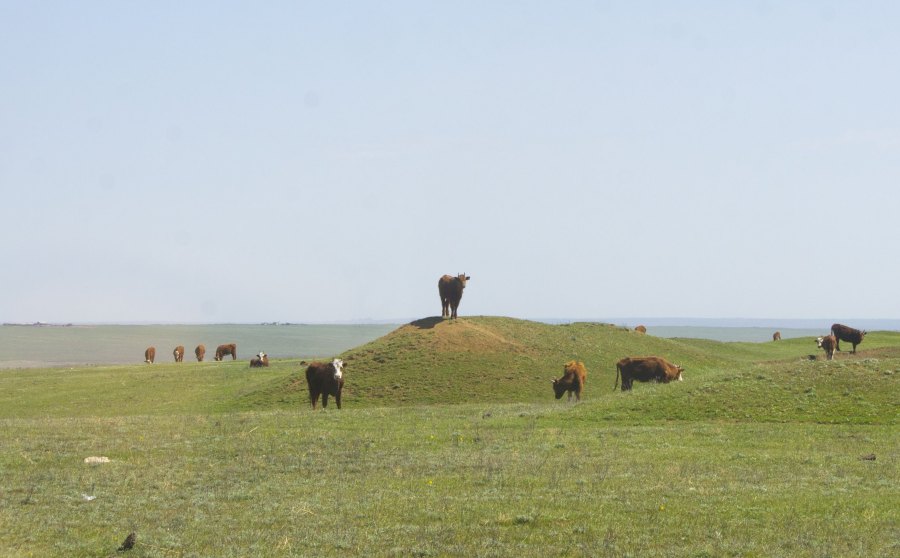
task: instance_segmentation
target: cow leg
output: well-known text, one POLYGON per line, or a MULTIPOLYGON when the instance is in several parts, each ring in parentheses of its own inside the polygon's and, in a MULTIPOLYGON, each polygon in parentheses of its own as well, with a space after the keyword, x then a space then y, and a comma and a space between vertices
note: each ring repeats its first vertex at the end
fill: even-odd
POLYGON ((338 409, 341 409, 341 391, 340 390, 335 394, 335 398, 336 404, 338 409))
POLYGON ((311 389, 310 394, 310 399, 313 411, 314 409, 315 411, 319 393, 316 391, 311 389))
POLYGON ((452 318, 450 319, 456 319, 457 317, 457 311, 458 305, 452 304, 451 306, 452 312, 450 317, 452 318))
POLYGON ((323 391, 322 394, 322 405, 323 409, 327 408, 328 399, 329 395, 328 391, 323 391))

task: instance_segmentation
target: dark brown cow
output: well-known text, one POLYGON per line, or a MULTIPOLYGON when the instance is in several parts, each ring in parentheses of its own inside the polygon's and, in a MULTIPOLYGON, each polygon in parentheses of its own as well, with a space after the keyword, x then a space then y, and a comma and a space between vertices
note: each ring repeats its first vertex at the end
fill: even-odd
POLYGON ((438 286, 442 307, 442 317, 457 318, 457 311, 466 283, 471 278, 464 273, 454 277, 447 275, 443 275, 439 280, 438 286))
POLYGON ((773 341, 777 341, 781 340, 782 337, 781 336, 780 331, 776 331, 773 335, 773 341))
POLYGON ((306 370, 306 375, 312 408, 315 410, 318 398, 322 395, 322 407, 326 409, 329 395, 334 395, 338 409, 341 409, 341 395, 344 384, 343 370, 344 362, 336 357, 331 363, 312 362, 306 370))
POLYGON ((654 381, 660 383, 667 383, 673 381, 682 381, 683 367, 673 364, 660 357, 650 356, 652 357, 629 357, 621 359, 616 365, 617 373, 614 391, 618 385, 620 374, 621 376, 621 391, 631 390, 634 379, 641 382, 654 381))
POLYGON ((250 367, 269 367, 269 361, 267 355, 263 352, 259 352, 250 362, 250 367))
POLYGON ((205 345, 201 344, 195 348, 195 355, 197 359, 198 362, 202 362, 204 360, 206 349, 205 350, 205 345))
POLYGON ((182 362, 185 350, 183 346, 179 345, 174 349, 173 353, 175 361, 176 362, 182 362))
POLYGON ((582 362, 573 360, 568 362, 564 366, 564 371, 563 376, 559 379, 553 379, 552 383, 556 399, 560 399, 565 392, 568 392, 568 401, 571 401, 574 392, 576 401, 580 401, 580 397, 586 380, 586 370, 582 362))
POLYGON ((850 342, 853 346, 852 353, 856 354, 856 346, 862 342, 867 332, 855 329, 841 324, 836 323, 831 326, 831 333, 836 339, 836 350, 840 352, 840 341, 850 342))
POLYGON ((216 361, 221 361, 223 357, 230 354, 233 358, 233 360, 236 360, 236 344, 225 344, 223 345, 219 345, 216 350, 215 357, 214 357, 216 361))
POLYGON ((833 335, 829 335, 825 336, 816 338, 817 347, 825 350, 827 360, 833 360, 836 347, 837 343, 837 338, 833 335))
POLYGON ((145 349, 145 363, 150 363, 150 364, 154 363, 156 349, 152 346, 145 349))
POLYGON ((639 325, 635 327, 634 331, 641 334, 646 334, 647 330, 645 326, 643 325, 639 325))

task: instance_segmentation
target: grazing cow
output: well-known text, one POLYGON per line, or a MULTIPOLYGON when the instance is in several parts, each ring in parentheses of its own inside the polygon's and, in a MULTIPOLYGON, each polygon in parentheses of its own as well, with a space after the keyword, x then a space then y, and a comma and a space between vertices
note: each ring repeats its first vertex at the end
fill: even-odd
POLYGON ((267 355, 263 352, 259 352, 250 362, 250 367, 269 367, 269 361, 267 355))
POLYGON ((225 355, 231 355, 233 358, 233 360, 236 360, 236 344, 225 344, 223 345, 219 345, 216 350, 215 357, 214 357, 216 361, 221 361, 225 355))
POLYGON ((471 278, 464 273, 454 277, 447 275, 443 275, 439 280, 438 286, 442 307, 442 317, 457 318, 457 311, 466 283, 471 278))
POLYGON ((773 335, 773 338, 772 336, 773 341, 777 341, 781 340, 782 337, 781 336, 780 331, 776 331, 773 335))
POLYGON ((204 360, 206 349, 205 350, 205 345, 201 344, 195 348, 195 355, 197 359, 198 362, 202 362, 204 360))
POLYGON ((837 338, 833 335, 828 335, 826 336, 819 336, 816 340, 817 347, 825 350, 827 360, 833 360, 836 347, 837 343, 837 338))
POLYGON ((182 362, 185 350, 183 346, 179 345, 174 349, 173 353, 175 361, 176 362, 182 362))
POLYGON ((646 334, 647 330, 645 326, 643 325, 639 325, 634 328, 635 333, 636 332, 642 334, 646 334))
POLYGON ((650 356, 652 357, 626 357, 616 363, 617 373, 614 391, 618 385, 620 374, 621 376, 621 391, 631 390, 634 379, 641 382, 654 381, 660 383, 667 383, 673 381, 682 381, 683 367, 673 364, 660 357, 650 356))
POLYGON ((154 364, 156 348, 152 346, 145 349, 145 363, 154 364))
POLYGON ((856 346, 862 342, 867 332, 858 330, 838 323, 831 325, 831 333, 836 339, 836 350, 840 352, 840 341, 850 342, 853 346, 852 353, 856 354, 856 346))
POLYGON ((314 362, 309 365, 306 371, 306 375, 312 407, 315 410, 320 393, 322 396, 322 407, 326 409, 329 395, 334 395, 338 409, 341 409, 341 395, 344 384, 343 369, 344 364, 341 359, 335 358, 332 362, 328 363, 314 362))
POLYGON ((564 365, 564 371, 563 376, 559 379, 553 379, 552 383, 556 399, 560 399, 565 392, 569 392, 567 400, 571 401, 573 394, 575 395, 576 401, 580 401, 580 396, 586 380, 586 370, 582 362, 573 360, 568 362, 564 365))

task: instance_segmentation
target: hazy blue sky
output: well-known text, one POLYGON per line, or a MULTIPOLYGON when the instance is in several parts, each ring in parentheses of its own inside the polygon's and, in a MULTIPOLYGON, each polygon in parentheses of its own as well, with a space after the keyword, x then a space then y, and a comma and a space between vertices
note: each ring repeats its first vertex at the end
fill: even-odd
POLYGON ((438 316, 437 279, 443 273, 471 275, 459 312, 527 318, 657 316, 827 318, 900 318, 900 32, 900 2, 802 2, 420 2, 95 2, 0 2, 0 322, 312 322, 438 316))

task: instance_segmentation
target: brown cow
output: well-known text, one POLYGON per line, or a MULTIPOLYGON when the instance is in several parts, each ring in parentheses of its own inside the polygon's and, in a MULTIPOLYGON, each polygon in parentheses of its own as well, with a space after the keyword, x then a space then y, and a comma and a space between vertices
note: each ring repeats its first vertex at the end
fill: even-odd
POLYGON ((205 350, 205 345, 201 344, 199 344, 195 349, 195 355, 196 357, 198 362, 202 362, 204 360, 206 349, 205 350))
POLYGON ((269 367, 269 361, 267 355, 263 352, 259 352, 250 362, 250 367, 269 367))
POLYGON ((175 361, 176 362, 182 362, 185 350, 183 346, 179 345, 174 349, 173 353, 175 361))
POLYGON ((150 364, 154 363, 156 349, 152 346, 145 349, 145 363, 150 363, 150 364))
POLYGON ((777 341, 781 340, 782 337, 781 336, 780 331, 776 331, 773 335, 773 341, 777 341))
POLYGON ((338 409, 341 409, 341 395, 344 384, 343 370, 344 362, 336 357, 331 363, 312 362, 306 370, 306 375, 312 407, 315 411, 318 398, 322 394, 322 407, 326 409, 329 395, 334 395, 338 409))
POLYGON ((568 362, 564 366, 564 371, 563 376, 559 379, 553 379, 552 383, 556 399, 560 399, 565 392, 569 392, 567 400, 571 401, 574 392, 576 401, 580 401, 580 396, 586 380, 586 370, 582 362, 573 360, 568 362))
POLYGON ((457 311, 466 283, 471 278, 464 273, 454 277, 447 275, 443 275, 439 280, 438 286, 442 307, 442 317, 457 318, 457 311))
POLYGON ((850 342, 853 346, 852 353, 856 354, 856 346, 862 342, 867 332, 855 329, 841 324, 836 323, 831 326, 831 333, 836 339, 836 350, 840 352, 840 341, 850 342))
POLYGON ((634 328, 635 333, 636 332, 642 334, 646 334, 647 330, 645 326, 643 325, 639 325, 634 328))
POLYGON ((221 361, 223 357, 230 354, 233 358, 233 360, 236 360, 236 344, 224 344, 217 347, 214 359, 217 361, 221 361))
POLYGON ((631 390, 634 379, 641 382, 654 381, 660 383, 665 383, 682 380, 683 367, 671 363, 660 357, 650 356, 652 357, 626 357, 616 363, 617 373, 614 391, 618 385, 620 375, 621 375, 621 391, 631 390))
POLYGON ((825 350, 827 360, 833 360, 836 347, 837 343, 837 338, 833 335, 828 335, 826 336, 818 337, 816 340, 817 347, 825 350))

